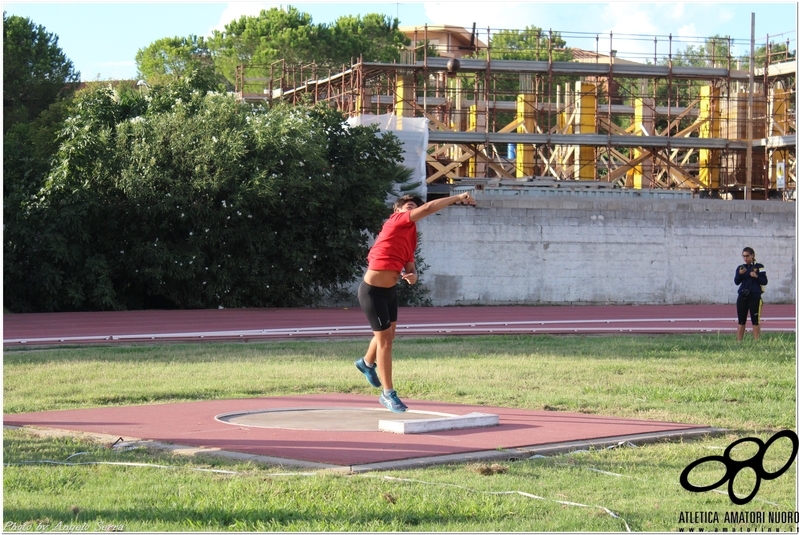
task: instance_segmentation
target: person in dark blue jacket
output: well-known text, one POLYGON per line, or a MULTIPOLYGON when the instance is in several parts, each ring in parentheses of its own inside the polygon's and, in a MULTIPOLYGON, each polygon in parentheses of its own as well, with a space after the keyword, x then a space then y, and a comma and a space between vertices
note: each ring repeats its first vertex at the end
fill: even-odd
POLYGON ((744 264, 739 265, 735 273, 734 281, 738 288, 737 310, 738 320, 737 341, 741 342, 744 336, 747 314, 749 314, 753 328, 753 339, 758 341, 760 334, 760 314, 762 307, 762 298, 763 286, 767 285, 768 281, 765 267, 761 264, 756 262, 754 250, 750 247, 745 247, 742 253, 744 264))

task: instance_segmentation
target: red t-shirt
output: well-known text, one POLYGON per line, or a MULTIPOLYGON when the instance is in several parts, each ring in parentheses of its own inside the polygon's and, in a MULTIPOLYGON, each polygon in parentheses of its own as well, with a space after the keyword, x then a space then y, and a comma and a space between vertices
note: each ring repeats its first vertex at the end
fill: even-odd
POLYGON ((383 270, 402 271, 407 263, 414 261, 414 255, 417 244, 417 234, 416 223, 410 220, 410 211, 394 213, 385 223, 368 255, 368 269, 373 270, 383 270))

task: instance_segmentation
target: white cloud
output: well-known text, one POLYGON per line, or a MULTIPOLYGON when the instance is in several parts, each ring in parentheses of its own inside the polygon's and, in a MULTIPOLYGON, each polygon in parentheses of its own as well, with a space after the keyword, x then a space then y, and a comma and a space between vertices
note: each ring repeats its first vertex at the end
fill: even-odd
POLYGON ((652 21, 653 15, 651 5, 629 4, 612 3, 607 5, 605 20, 611 20, 613 25, 605 31, 621 34, 636 34, 653 35, 657 33, 657 27, 652 21))
POLYGON ((433 24, 446 24, 471 28, 474 23, 483 31, 488 28, 497 30, 506 29, 523 29, 525 26, 535 24, 534 10, 546 4, 540 4, 528 2, 484 2, 470 1, 457 3, 444 1, 445 2, 428 2, 424 4, 426 14, 433 24))
POLYGON ((694 23, 690 23, 679 28, 676 33, 677 36, 685 38, 690 37, 697 37, 697 31, 696 27, 694 23))
POLYGON ((595 27, 600 34, 599 52, 607 54, 610 44, 606 34, 613 33, 613 49, 619 51, 617 56, 639 62, 652 61, 657 56, 659 60, 682 49, 689 44, 703 44, 706 37, 716 34, 727 35, 735 31, 730 29, 730 24, 736 17, 734 4, 709 3, 679 3, 657 2, 643 3, 612 2, 602 5, 601 20, 595 27))
POLYGON ((653 59, 656 52, 660 56, 668 52, 668 38, 660 37, 656 46, 654 38, 641 36, 667 36, 677 20, 685 17, 684 4, 619 2, 599 3, 591 2, 583 3, 523 2, 460 2, 440 1, 424 3, 426 16, 434 23, 443 23, 470 28, 476 23, 481 39, 485 40, 485 30, 520 29, 532 25, 562 33, 569 46, 609 54, 611 49, 616 50, 619 57, 642 62, 653 59), (610 32, 613 36, 611 45, 610 32))
POLYGON ((642 63, 654 60, 656 49, 654 38, 640 36, 653 36, 659 33, 658 25, 653 21, 658 20, 653 4, 644 4, 622 3, 607 3, 602 11, 601 21, 597 21, 596 31, 599 35, 598 49, 601 54, 608 54, 611 49, 617 51, 618 57, 642 63))

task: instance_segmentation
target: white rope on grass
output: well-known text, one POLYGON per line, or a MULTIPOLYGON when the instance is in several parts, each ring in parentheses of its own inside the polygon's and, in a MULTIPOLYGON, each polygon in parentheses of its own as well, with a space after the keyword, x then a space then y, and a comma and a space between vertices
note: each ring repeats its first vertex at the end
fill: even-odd
POLYGON ((627 478, 636 479, 631 476, 615 473, 594 468, 586 467, 586 469, 603 474, 618 477, 623 477, 627 478))
POLYGON ((493 495, 510 495, 515 494, 534 499, 546 501, 551 501, 559 504, 589 508, 597 508, 601 509, 614 518, 621 520, 624 524, 627 532, 631 532, 632 530, 624 519, 604 506, 589 505, 552 499, 517 490, 505 491, 483 491, 459 485, 447 483, 430 482, 419 480, 403 478, 399 478, 391 476, 379 476, 367 474, 362 474, 362 476, 369 477, 377 477, 388 480, 423 484, 428 485, 453 487, 472 492, 493 495))
MULTIPOLYGON (((763 499, 756 497, 755 497, 751 499, 758 501, 771 505, 778 507, 780 507, 779 504, 763 499)), ((718 489, 711 489, 711 491, 717 493, 721 494, 725 496, 729 496, 728 492, 723 491, 718 489)))
MULTIPOLYGON (((14 463, 4 463, 4 466, 13 466, 33 464, 47 464, 69 466, 104 465, 152 468, 165 469, 178 469, 183 468, 188 470, 222 474, 229 475, 242 475, 242 473, 228 470, 199 468, 180 466, 161 465, 152 463, 120 462, 101 461, 77 463, 78 462, 65 462, 75 457, 79 456, 92 454, 94 452, 86 451, 74 453, 66 457, 65 461, 42 460, 34 461, 22 461, 14 463)), ((105 447, 117 452, 123 452, 141 448, 146 449, 145 445, 135 442, 123 442, 121 437, 115 442, 105 447)), ((295 473, 283 473, 267 474, 267 477, 276 476, 314 476, 318 474, 314 472, 299 472, 295 473)))
MULTIPOLYGON (((600 473, 617 477, 624 477, 634 479, 637 479, 633 477, 626 475, 611 472, 589 467, 584 467, 588 470, 600 473)), ((624 446, 636 448, 638 447, 634 443, 625 441, 621 441, 616 444, 613 444, 602 449, 608 450, 615 449, 624 446)), ((566 453, 566 455, 569 455, 581 453, 590 453, 590 450, 576 450, 566 453)), ((544 456, 537 455, 536 458, 544 458, 544 456)))
MULTIPOLYGON (((621 474, 606 471, 589 467, 581 467, 585 469, 607 475, 619 477, 623 477, 639 481, 648 481, 647 479, 621 474)), ((779 504, 761 498, 755 497, 752 499, 767 504, 779 507, 779 504)), ((711 489, 713 492, 728 496, 727 492, 717 489, 711 489)), ((575 465, 569 465, 562 463, 554 463, 560 466, 575 468, 575 465)))
POLYGON ((123 462, 110 462, 106 461, 84 462, 77 463, 73 462, 45 460, 37 461, 22 461, 14 463, 4 463, 4 466, 12 466, 34 464, 46 464, 70 466, 105 465, 119 466, 140 467, 167 469, 171 469, 186 468, 190 470, 206 472, 219 473, 238 476, 239 472, 225 470, 183 467, 153 464, 147 463, 123 462))
MULTIPOLYGON (((243 475, 243 473, 234 471, 215 469, 195 468, 183 466, 179 466, 161 465, 149 463, 121 462, 95 461, 97 462, 84 462, 80 463, 48 460, 40 460, 38 461, 22 461, 11 463, 4 463, 4 466, 14 466, 34 464, 45 464, 69 466, 104 465, 137 467, 167 469, 186 469, 196 471, 225 474, 228 475, 243 475)), ((265 477, 284 476, 315 476, 319 474, 315 472, 292 472, 288 473, 278 473, 264 474, 265 477)))
MULTIPOLYGON (((647 481, 646 479, 627 475, 610 472, 590 467, 581 467, 585 469, 607 475, 618 477, 624 477, 639 481, 647 481)), ((609 446, 603 449, 613 449, 625 445, 631 447, 638 447, 634 443, 628 442, 621 442, 617 444, 609 446)), ((779 507, 779 504, 763 499, 755 497, 753 499, 767 504, 779 507)), ((566 455, 570 455, 580 453, 590 453, 590 450, 576 450, 566 453, 566 455)), ((526 460, 545 458, 547 457, 543 455, 537 454, 527 458, 526 460)), ((712 491, 723 495, 728 496, 727 492, 717 489, 711 489, 712 491)), ((561 466, 575 467, 575 465, 570 465, 555 462, 554 464, 561 466)), ((708 449, 725 449, 721 447, 707 446, 708 449)))

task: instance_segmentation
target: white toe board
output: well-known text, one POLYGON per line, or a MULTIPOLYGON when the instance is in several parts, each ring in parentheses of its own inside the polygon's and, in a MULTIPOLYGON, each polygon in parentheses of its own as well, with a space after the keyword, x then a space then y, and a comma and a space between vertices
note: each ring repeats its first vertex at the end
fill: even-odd
POLYGON ((465 415, 443 418, 408 420, 379 420, 379 430, 382 431, 400 434, 414 434, 458 429, 487 427, 499 425, 499 416, 494 414, 475 413, 465 415))

